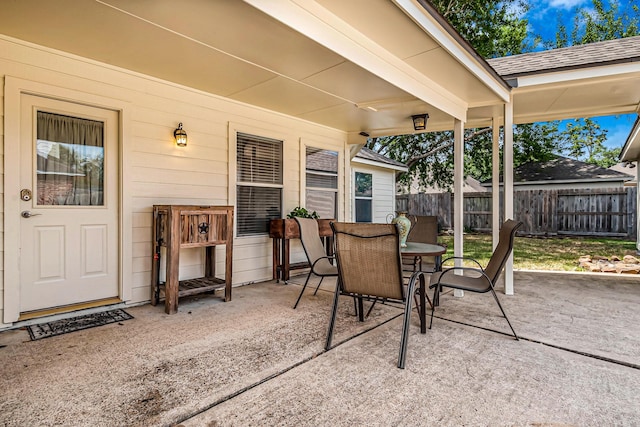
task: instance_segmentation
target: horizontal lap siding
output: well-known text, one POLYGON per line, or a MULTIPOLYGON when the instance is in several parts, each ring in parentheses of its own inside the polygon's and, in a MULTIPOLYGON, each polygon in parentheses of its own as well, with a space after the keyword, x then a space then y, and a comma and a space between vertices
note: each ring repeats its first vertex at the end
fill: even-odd
MULTIPOLYGON (((128 122, 123 130, 124 159, 123 163, 125 180, 123 184, 129 192, 128 211, 123 213, 130 220, 131 228, 122 232, 128 237, 132 259, 131 273, 124 278, 125 295, 131 295, 131 302, 144 302, 150 299, 151 240, 152 208, 153 204, 235 205, 235 200, 229 200, 229 143, 229 122, 252 129, 265 129, 284 138, 284 168, 283 215, 300 203, 300 162, 299 145, 300 137, 320 141, 322 146, 343 152, 346 137, 343 133, 263 110, 111 67, 70 57, 43 49, 26 46, 0 38, 0 77, 7 75, 66 88, 85 94, 115 99, 121 106, 124 101, 128 122), (181 121, 188 136, 188 146, 180 149, 174 145, 173 131, 181 121)), ((271 241, 267 236, 236 239, 234 243, 234 284, 271 279, 271 241)), ((195 277, 202 272, 201 256, 187 251, 181 259, 181 278, 195 277)), ((224 272, 223 248, 218 249, 217 275, 224 272)), ((298 256, 299 248, 295 248, 294 257, 298 256)))
POLYGON ((355 162, 352 167, 357 171, 372 174, 373 199, 372 204, 372 222, 377 223, 386 223, 390 219, 395 216, 396 209, 394 204, 395 196, 395 189, 394 185, 395 179, 395 172, 376 167, 363 165, 355 162))

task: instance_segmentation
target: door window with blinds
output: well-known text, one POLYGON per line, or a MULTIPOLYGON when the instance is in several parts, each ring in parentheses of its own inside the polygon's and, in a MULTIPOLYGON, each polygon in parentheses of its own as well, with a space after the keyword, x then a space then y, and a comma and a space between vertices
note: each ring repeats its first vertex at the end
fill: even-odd
POLYGON ((337 218, 338 175, 338 152, 310 147, 306 147, 306 190, 305 195, 306 209, 311 212, 316 211, 320 218, 329 219, 337 218))
POLYGON ((268 233, 270 220, 282 218, 283 164, 283 141, 237 132, 237 199, 236 204, 237 236, 247 236, 268 233))
POLYGON ((37 205, 80 206, 104 206, 104 122, 45 112, 38 110, 37 118, 36 161, 37 205))

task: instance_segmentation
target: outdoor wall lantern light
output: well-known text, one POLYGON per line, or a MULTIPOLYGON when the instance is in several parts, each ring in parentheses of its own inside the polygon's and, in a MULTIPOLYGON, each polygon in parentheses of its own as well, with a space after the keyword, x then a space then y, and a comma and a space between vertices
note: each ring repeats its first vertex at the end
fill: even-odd
POLYGON ((178 128, 174 130, 174 135, 177 147, 186 147, 187 145, 187 133, 183 130, 183 126, 182 123, 179 123, 178 128))
POLYGON ((430 116, 427 113, 423 114, 413 115, 412 118, 413 122, 414 130, 418 131, 419 130, 425 130, 426 128, 427 121, 429 117, 430 116))

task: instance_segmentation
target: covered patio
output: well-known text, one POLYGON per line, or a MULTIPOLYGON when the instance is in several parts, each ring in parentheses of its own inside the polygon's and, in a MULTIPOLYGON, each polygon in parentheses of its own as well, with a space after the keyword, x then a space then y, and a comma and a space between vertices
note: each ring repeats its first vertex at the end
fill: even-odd
POLYGON ((130 425, 134 426, 277 425, 636 425, 640 415, 637 392, 640 388, 640 328, 638 279, 618 275, 515 272, 519 292, 501 300, 522 341, 513 340, 491 296, 471 293, 462 299, 444 294, 432 329, 420 335, 417 312, 412 316, 406 370, 396 368, 402 309, 380 304, 364 323, 357 322, 350 299, 343 298, 333 348, 326 353, 323 348, 331 304, 333 283, 325 283, 316 297, 306 293, 297 309, 291 310, 305 276, 296 276, 287 284, 267 282, 236 288, 233 304, 207 295, 185 299, 177 315, 164 315, 159 307, 144 305, 126 309, 135 319, 31 342, 25 329, 0 332, 0 364, 3 370, 4 390, 0 395, 0 421, 7 426, 40 425, 130 425))
MULTIPOLYGON (((349 221, 354 219, 354 176, 350 161, 368 137, 414 132, 411 115, 429 113, 428 131, 455 130, 456 188, 462 189, 464 128, 487 126, 504 129, 505 194, 511 193, 512 124, 582 115, 637 113, 640 97, 638 53, 621 48, 629 58, 528 70, 528 74, 511 73, 513 63, 488 65, 426 1, 420 0, 349 2, 330 0, 180 2, 104 0, 78 2, 33 0, 9 3, 0 18, 0 76, 2 80, 3 216, 0 345, 0 369, 4 381, 0 399, 0 423, 7 426, 56 425, 566 425, 635 425, 640 417, 639 295, 636 277, 516 272, 517 294, 501 300, 522 341, 510 339, 505 322, 489 295, 442 296, 433 329, 421 336, 416 315, 412 317, 406 370, 396 368, 402 310, 396 306, 378 305, 364 324, 351 315, 351 301, 343 299, 332 350, 323 351, 332 297, 330 282, 315 298, 306 294, 297 310, 292 310, 303 276, 285 285, 264 280, 272 275, 271 242, 266 233, 241 235, 235 225, 234 299, 227 303, 208 295, 183 299, 177 314, 166 316, 160 307, 150 306, 152 211, 155 204, 239 205, 238 154, 253 158, 257 152, 239 150, 238 135, 253 135, 281 146, 283 176, 279 187, 278 216, 307 203, 306 148, 328 149, 338 155, 336 219, 349 221), (51 302, 34 291, 25 305, 25 288, 39 256, 59 251, 25 252, 32 228, 57 225, 45 215, 29 220, 30 198, 19 198, 34 177, 29 130, 35 105, 51 99, 62 105, 49 108, 83 118, 86 105, 114 117, 111 148, 116 158, 105 171, 112 176, 116 243, 105 245, 105 259, 117 259, 107 298, 89 296, 75 300, 76 293, 66 288, 56 294, 69 300, 51 302), (77 304, 100 301, 97 309, 124 308, 135 319, 31 342, 24 327, 31 321, 23 314, 67 307, 83 315, 77 304), (189 146, 178 148, 170 137, 180 122, 189 133, 189 146)), ((463 254, 462 195, 457 191, 455 254, 463 254)), ((202 260, 194 255, 183 276, 199 276, 202 260)), ((514 276, 508 263, 504 293, 513 294, 514 276)), ((495 183, 497 187, 499 132, 494 132, 495 183)), ((513 199, 504 197, 505 216, 511 216, 513 199)), ((97 245, 84 245, 90 255, 97 245)))

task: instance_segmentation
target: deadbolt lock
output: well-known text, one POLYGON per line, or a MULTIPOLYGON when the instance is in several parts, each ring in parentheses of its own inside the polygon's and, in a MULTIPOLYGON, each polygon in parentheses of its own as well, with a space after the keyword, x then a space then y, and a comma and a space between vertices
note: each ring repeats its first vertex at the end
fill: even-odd
POLYGON ((32 194, 31 190, 27 189, 22 189, 20 193, 20 196, 21 200, 26 201, 30 201, 32 198, 32 194))

